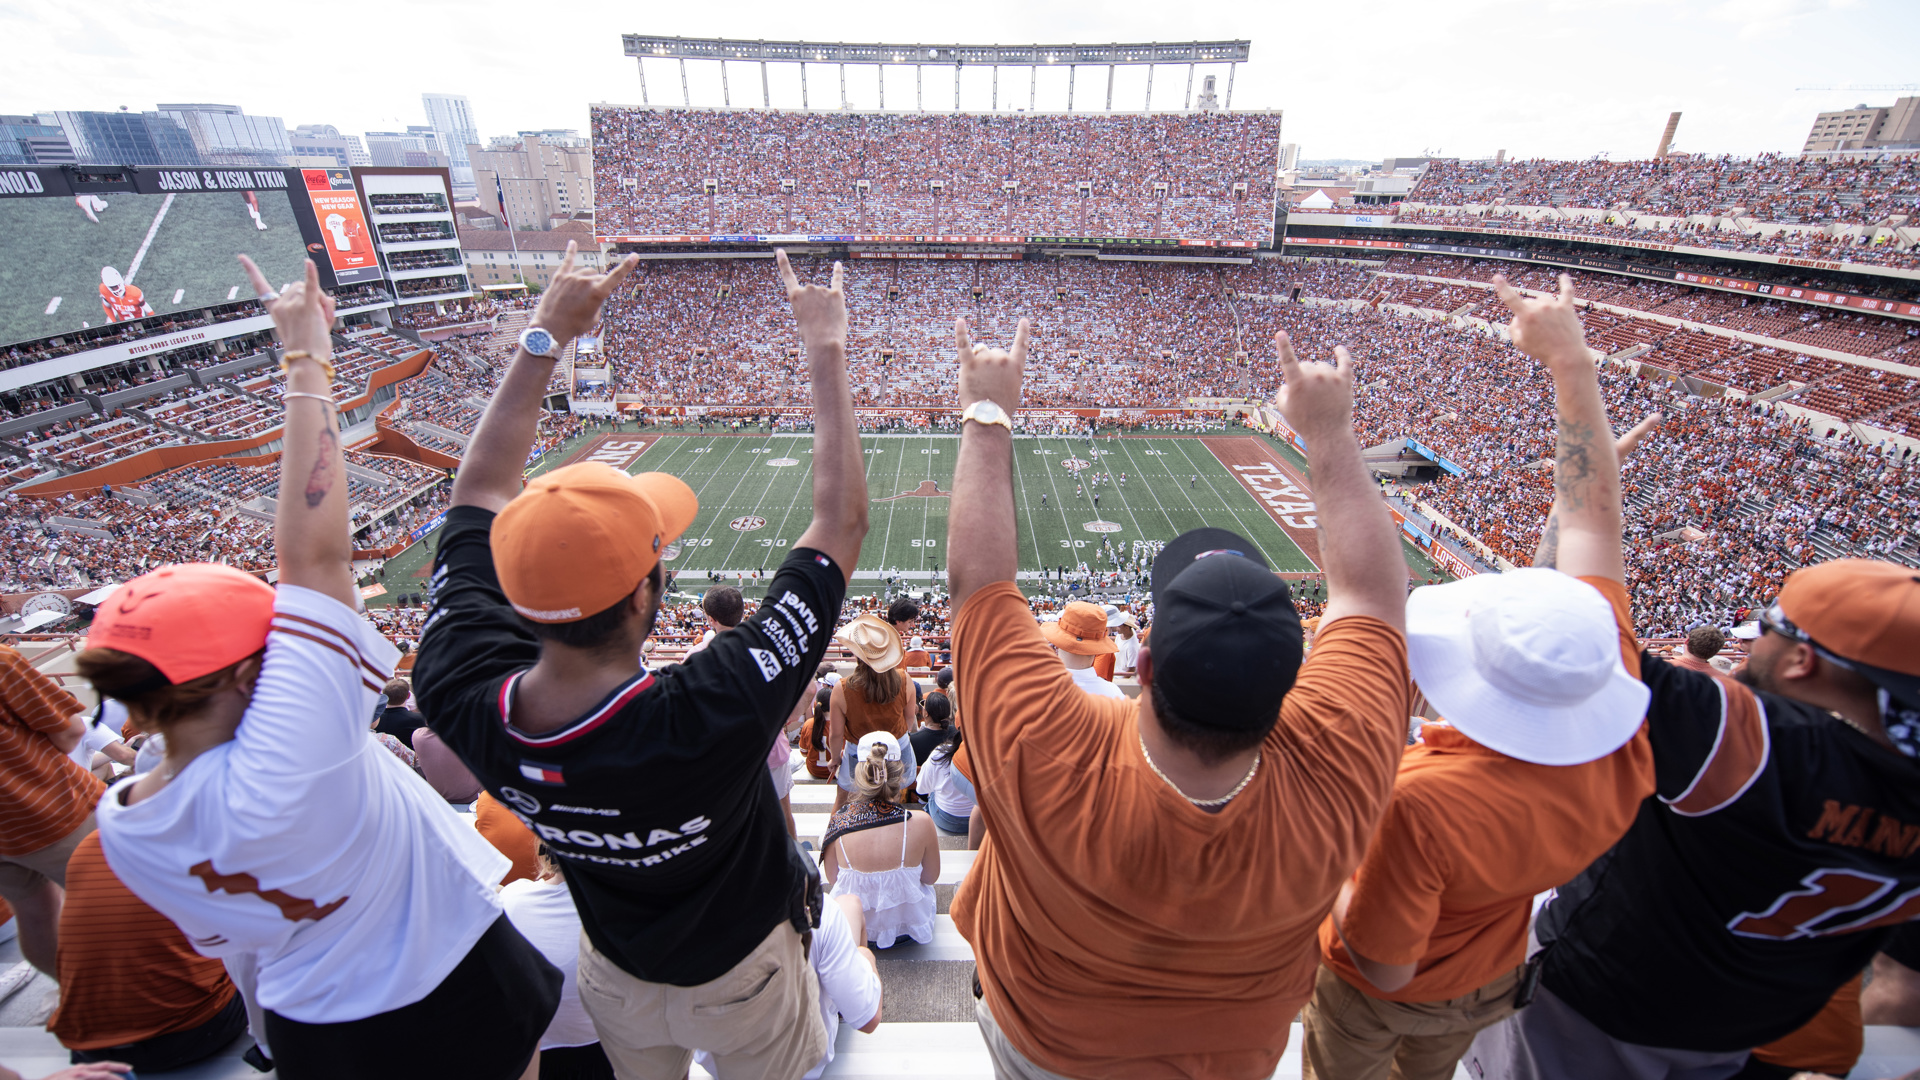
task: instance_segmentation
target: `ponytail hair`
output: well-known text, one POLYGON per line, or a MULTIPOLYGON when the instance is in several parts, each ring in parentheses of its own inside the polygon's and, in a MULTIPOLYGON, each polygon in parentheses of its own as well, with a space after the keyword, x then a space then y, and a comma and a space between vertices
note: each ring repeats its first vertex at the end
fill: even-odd
POLYGON ((867 801, 897 802, 904 783, 904 763, 900 761, 888 761, 886 746, 877 743, 868 747, 868 756, 854 765, 853 776, 857 798, 867 801))

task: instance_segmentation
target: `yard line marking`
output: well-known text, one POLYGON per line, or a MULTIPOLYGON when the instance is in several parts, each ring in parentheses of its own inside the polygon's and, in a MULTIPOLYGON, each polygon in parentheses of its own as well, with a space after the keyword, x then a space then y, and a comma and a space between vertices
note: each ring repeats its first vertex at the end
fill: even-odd
MULTIPOLYGON (((737 448, 748 440, 740 438, 729 438, 729 451, 716 468, 715 475, 721 475, 725 470, 737 448)), ((718 508, 723 512, 732 509, 732 500, 746 479, 748 470, 743 470, 740 477, 718 508)), ((742 532, 736 532, 734 541, 724 556, 726 561, 721 565, 732 566, 734 554, 739 544, 747 535, 742 532)), ((717 516, 716 521, 722 520, 717 516)))
POLYGON ((62 302, 63 297, 56 296, 51 299, 45 310, 44 314, 49 316, 55 314, 62 302))
MULTIPOLYGON (((881 564, 877 569, 886 570, 886 560, 890 550, 890 539, 895 509, 893 505, 889 504, 886 528, 883 534, 883 539, 879 549, 880 560, 881 564)), ((905 455, 901 455, 896 466, 896 475, 893 490, 899 490, 899 485, 904 467, 905 455)))
POLYGON ((184 288, 180 288, 175 291, 172 298, 171 303, 176 305, 181 303, 184 293, 184 288))
MULTIPOLYGON (((1252 530, 1246 526, 1244 521, 1232 507, 1224 506, 1233 517, 1236 523, 1240 528, 1241 535, 1245 536, 1257 544, 1259 542, 1251 536, 1252 530)), ((1179 447, 1180 451, 1193 471, 1192 475, 1198 475, 1198 466, 1187 452, 1184 444, 1185 440, 1181 440, 1179 447)), ((1206 525, 1206 518, 1192 498, 1189 489, 1180 489, 1187 493, 1188 501, 1194 506, 1195 513, 1200 515, 1202 523, 1206 525)), ((1213 485, 1209 477, 1210 491, 1225 504, 1225 500, 1220 495, 1217 489, 1213 485)))
POLYGON ((226 298, 229 301, 236 299, 239 288, 237 285, 230 288, 226 298))
POLYGON ((123 276, 124 281, 130 285, 141 266, 160 225, 174 202, 177 194, 167 194, 153 219, 137 252, 123 276))
MULTIPOLYGON (((1179 535, 1183 532, 1173 520, 1170 513, 1166 508, 1165 500, 1161 499, 1155 486, 1149 481, 1149 490, 1153 492, 1155 508, 1166 518, 1169 531, 1169 540, 1179 535)), ((1134 457, 1128 440, 1122 438, 1123 451, 1136 472, 1145 482, 1147 474, 1134 457)), ((1165 471, 1164 451, 1162 451, 1161 468, 1165 471)), ((1143 539, 1149 538, 1143 529, 1143 539)), ((1177 483, 1178 478, 1172 478, 1177 483)), ((1171 472, 1166 473, 1171 477, 1171 472)))
MULTIPOLYGON (((806 466, 794 481, 789 503, 777 527, 776 536, 784 533, 789 519, 797 504, 798 495, 803 488, 811 495, 810 477, 813 463, 812 455, 808 455, 806 466)), ((811 442, 811 436, 792 436, 778 435, 773 437, 788 438, 806 438, 811 442)), ((780 476, 785 474, 778 470, 768 469, 771 475, 780 476)), ((791 551, 792 547, 797 544, 798 537, 796 536, 786 550, 791 551)))
MULTIPOLYGON (((1037 529, 1032 517, 1030 499, 1023 497, 1020 501, 1022 510, 1026 513, 1028 524, 1028 534, 1034 546, 1037 566, 1043 558, 1038 539, 1037 529)), ((1017 490, 1021 491, 1024 497, 1025 485, 1020 466, 1019 439, 1014 442, 1013 460, 1017 490)), ((948 540, 951 547, 951 514, 949 514, 949 531, 948 540)))

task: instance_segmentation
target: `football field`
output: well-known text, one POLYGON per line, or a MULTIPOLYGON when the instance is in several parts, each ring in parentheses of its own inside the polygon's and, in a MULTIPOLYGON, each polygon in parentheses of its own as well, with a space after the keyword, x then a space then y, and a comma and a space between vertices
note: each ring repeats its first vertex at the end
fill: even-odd
MULTIPOLYGON (((1164 542, 1205 524, 1231 529, 1251 540, 1279 573, 1314 574, 1320 570, 1312 498, 1302 461, 1287 448, 1249 432, 1206 436, 1077 439, 1016 437, 1014 453, 1020 577, 1028 592, 1039 592, 1044 568, 1110 569, 1100 550, 1105 537, 1128 556, 1135 540, 1164 542), (1112 473, 1115 482, 1097 487, 1100 503, 1076 492, 1093 472, 1112 473)), ((776 568, 811 520, 811 434, 695 435, 626 430, 615 434, 592 433, 536 462, 529 475, 591 459, 630 471, 665 471, 683 478, 700 497, 700 514, 671 552, 667 565, 680 576, 681 589, 698 594, 708 573, 748 574, 747 593, 756 596, 751 572, 776 568)), ((907 587, 941 588, 947 566, 947 530, 957 435, 863 435, 871 524, 851 588, 855 593, 881 592, 894 575, 907 587)), ((388 594, 367 601, 375 607, 393 603, 398 592, 424 586, 437 531, 386 562, 388 594)), ((1445 575, 1403 537, 1403 550, 1415 578, 1445 575)))
MULTIPOLYGON (((1111 568, 1100 552, 1103 538, 1127 552, 1135 540, 1165 541, 1201 524, 1227 527, 1252 540, 1278 571, 1313 572, 1311 498, 1260 439, 1230 435, 1220 438, 1015 439, 1015 461, 1020 568, 1026 574, 1084 562, 1095 571, 1111 568), (1111 474, 1113 481, 1089 486, 1094 473, 1111 474)), ((632 472, 663 471, 684 479, 698 494, 701 510, 668 565, 682 576, 775 568, 811 520, 812 436, 805 434, 747 435, 656 435, 644 432, 591 439, 561 460, 603 460, 632 472)), ((945 568, 950 496, 958 439, 954 435, 869 435, 862 438, 870 503, 870 524, 855 585, 898 573, 906 582, 931 581, 945 568)))

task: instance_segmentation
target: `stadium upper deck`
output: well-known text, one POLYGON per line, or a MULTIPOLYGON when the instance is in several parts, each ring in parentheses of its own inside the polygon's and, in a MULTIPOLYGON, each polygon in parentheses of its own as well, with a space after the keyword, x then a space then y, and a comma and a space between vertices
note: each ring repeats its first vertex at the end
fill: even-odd
POLYGON ((954 238, 1014 244, 1070 237, 1206 242, 1203 246, 1268 247, 1273 244, 1281 117, 1278 113, 1017 114, 804 112, 593 107, 597 231, 604 240, 633 243, 749 241, 797 234, 827 240, 909 241, 954 238))

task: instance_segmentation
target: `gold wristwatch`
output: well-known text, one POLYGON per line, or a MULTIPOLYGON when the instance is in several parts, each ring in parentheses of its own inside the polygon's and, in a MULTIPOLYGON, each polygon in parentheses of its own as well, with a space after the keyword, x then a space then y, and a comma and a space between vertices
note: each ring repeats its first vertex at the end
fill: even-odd
POLYGON ((1011 420, 1006 411, 990 400, 980 399, 968 406, 962 413, 962 422, 972 421, 984 425, 997 425, 1011 431, 1011 420))

